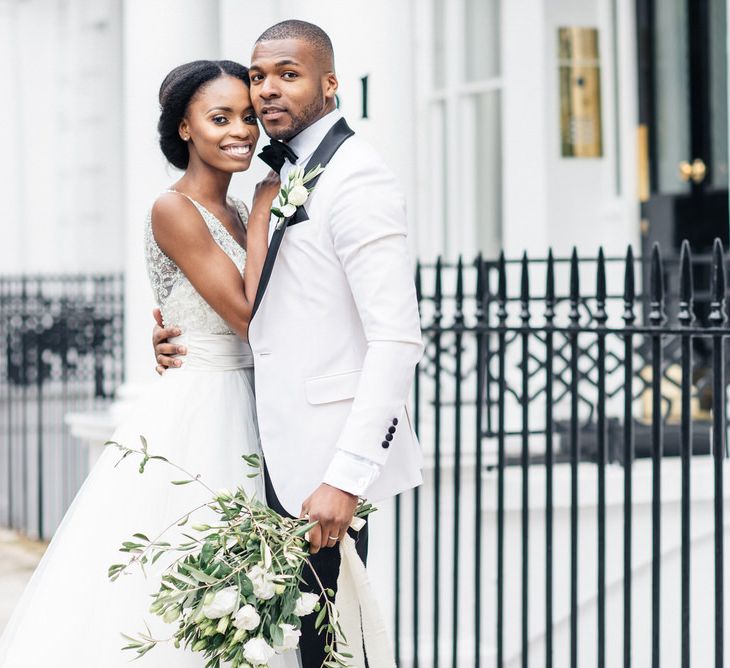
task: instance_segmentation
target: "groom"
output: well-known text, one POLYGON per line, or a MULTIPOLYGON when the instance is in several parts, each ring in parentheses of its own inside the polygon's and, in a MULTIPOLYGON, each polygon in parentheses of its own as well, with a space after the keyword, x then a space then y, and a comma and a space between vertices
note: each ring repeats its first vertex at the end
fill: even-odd
MULTIPOLYGON (((325 32, 313 24, 289 19, 266 30, 255 43, 250 69, 251 95, 255 110, 272 142, 261 156, 280 173, 283 185, 294 166, 325 168, 307 202, 281 225, 273 217, 270 244, 249 329, 249 341, 254 354, 257 409, 266 467, 267 502, 280 513, 317 520, 310 537, 313 564, 325 586, 335 588, 339 569, 337 542, 345 536, 360 497, 376 502, 420 484, 420 450, 405 408, 415 366, 423 352, 411 262, 407 250, 404 200, 395 179, 373 148, 353 133, 336 107, 337 82, 331 41, 325 32)), ((314 619, 306 618, 300 645, 305 668, 320 666, 324 658, 324 637, 314 631, 314 619)), ((173 365, 166 340, 173 332, 155 328, 156 353, 163 366, 173 365)), ((367 534, 358 537, 358 553, 365 559, 367 534)))

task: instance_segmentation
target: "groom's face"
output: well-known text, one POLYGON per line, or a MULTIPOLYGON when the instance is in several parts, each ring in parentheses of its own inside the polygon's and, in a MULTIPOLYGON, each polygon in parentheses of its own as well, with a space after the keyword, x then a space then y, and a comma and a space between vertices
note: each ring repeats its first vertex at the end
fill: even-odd
POLYGON ((254 108, 268 135, 274 139, 288 140, 335 108, 335 96, 338 84, 327 58, 306 42, 299 39, 283 39, 259 42, 255 46, 249 73, 251 82, 251 97, 254 108))

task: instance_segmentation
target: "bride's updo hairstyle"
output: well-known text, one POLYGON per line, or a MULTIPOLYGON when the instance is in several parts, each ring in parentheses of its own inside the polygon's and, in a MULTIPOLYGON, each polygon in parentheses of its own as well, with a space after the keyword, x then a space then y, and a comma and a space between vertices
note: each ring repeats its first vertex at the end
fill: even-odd
POLYGON ((178 66, 169 73, 162 82, 159 93, 159 101, 161 110, 158 126, 160 148, 169 162, 178 169, 184 170, 188 167, 189 155, 187 143, 180 137, 179 127, 195 94, 208 83, 223 76, 230 76, 240 79, 246 86, 250 87, 248 68, 235 62, 227 60, 214 61, 208 60, 198 60, 178 66))

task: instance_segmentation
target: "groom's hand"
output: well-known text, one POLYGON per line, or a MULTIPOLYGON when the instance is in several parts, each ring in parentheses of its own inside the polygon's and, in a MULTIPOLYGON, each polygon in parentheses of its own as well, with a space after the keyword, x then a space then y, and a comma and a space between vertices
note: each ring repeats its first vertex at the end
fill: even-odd
POLYGON ((334 547, 338 541, 344 538, 351 523, 358 503, 357 496, 323 483, 316 489, 314 493, 303 502, 301 516, 308 516, 310 522, 319 522, 309 531, 310 553, 314 554, 324 547, 334 547))
POLYGON ((180 367, 181 361, 172 355, 185 355, 187 351, 185 347, 181 345, 172 344, 168 342, 168 338, 179 336, 182 332, 176 327, 164 328, 162 320, 162 316, 159 308, 154 308, 153 313, 156 323, 153 332, 152 340, 157 363, 156 370, 161 376, 167 367, 180 367))

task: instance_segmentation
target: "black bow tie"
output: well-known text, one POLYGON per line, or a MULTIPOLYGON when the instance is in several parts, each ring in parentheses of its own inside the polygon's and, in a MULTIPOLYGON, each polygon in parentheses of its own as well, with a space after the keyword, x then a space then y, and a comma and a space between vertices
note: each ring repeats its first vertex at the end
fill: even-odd
POLYGON ((262 159, 269 166, 279 174, 287 158, 292 164, 296 164, 298 157, 294 151, 286 144, 278 140, 272 139, 269 145, 264 147, 258 157, 262 159))

